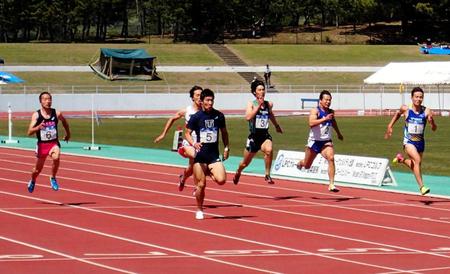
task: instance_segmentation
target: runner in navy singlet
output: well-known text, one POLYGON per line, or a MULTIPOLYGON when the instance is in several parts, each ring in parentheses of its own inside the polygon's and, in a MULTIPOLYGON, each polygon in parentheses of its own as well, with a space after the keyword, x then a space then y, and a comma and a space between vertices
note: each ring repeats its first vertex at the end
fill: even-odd
POLYGON ((60 161, 60 144, 58 138, 58 121, 59 119, 62 123, 66 133, 64 140, 67 141, 70 139, 70 131, 68 122, 64 117, 61 112, 57 111, 51 107, 52 103, 52 95, 48 92, 42 92, 39 97, 41 108, 35 112, 32 116, 28 131, 28 135, 36 134, 37 140, 37 146, 36 151, 37 161, 31 175, 31 179, 28 184, 28 190, 31 194, 34 190, 35 182, 44 165, 46 159, 49 154, 53 161, 52 168, 52 175, 50 178, 50 183, 54 191, 58 190, 59 188, 56 178, 56 174, 58 170, 60 161))
POLYGON ((196 189, 195 194, 198 208, 196 214, 196 219, 204 219, 203 206, 205 194, 206 180, 208 174, 217 184, 222 185, 226 182, 226 172, 219 153, 219 136, 221 132, 224 147, 223 160, 227 159, 229 155, 229 142, 225 119, 223 113, 213 108, 214 102, 214 93, 210 89, 206 89, 201 92, 202 109, 192 116, 187 125, 187 130, 185 133, 185 138, 197 151, 194 161, 193 171, 194 173, 194 181, 196 185, 196 189), (193 140, 192 133, 195 132, 196 140, 193 140))
POLYGON ((332 128, 336 131, 339 140, 343 140, 343 136, 340 131, 334 116, 334 111, 330 107, 332 99, 331 92, 324 90, 320 93, 319 100, 319 106, 310 110, 309 119, 310 132, 305 151, 305 158, 299 161, 297 165, 298 170, 304 168, 309 169, 317 155, 320 153, 328 162, 329 185, 328 190, 332 192, 337 192, 340 190, 334 186, 335 169, 334 156, 334 149, 332 141, 332 128))
POLYGON ((265 181, 270 184, 274 183, 270 175, 273 156, 272 136, 269 133, 269 119, 275 127, 278 134, 283 132, 272 110, 273 106, 272 102, 264 100, 266 93, 264 83, 258 80, 256 80, 251 83, 251 93, 255 96, 255 100, 248 102, 245 117, 249 124, 250 133, 247 139, 246 145, 244 152, 243 158, 239 165, 233 178, 233 183, 237 185, 243 169, 249 165, 256 153, 260 150, 264 153, 265 169, 265 181))
POLYGON ((423 154, 425 147, 424 133, 427 120, 431 125, 431 129, 434 131, 438 128, 433 118, 432 111, 428 108, 422 105, 424 94, 423 90, 419 87, 414 87, 411 92, 411 98, 412 102, 411 106, 403 105, 400 108, 395 114, 388 125, 385 137, 387 139, 391 137, 393 131, 393 127, 396 122, 401 116, 405 117, 403 148, 410 159, 405 159, 401 153, 398 153, 393 160, 394 163, 402 163, 412 170, 414 174, 420 190, 421 194, 424 195, 430 192, 430 189, 424 185, 422 177, 421 165, 423 154))

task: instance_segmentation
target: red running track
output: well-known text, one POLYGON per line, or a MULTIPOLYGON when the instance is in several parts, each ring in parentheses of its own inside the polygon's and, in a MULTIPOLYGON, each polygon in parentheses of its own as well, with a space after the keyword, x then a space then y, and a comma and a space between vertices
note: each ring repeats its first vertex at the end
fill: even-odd
POLYGON ((195 200, 192 194, 192 179, 188 179, 188 187, 182 192, 177 191, 177 181, 180 168, 87 157, 63 155, 59 175, 60 191, 52 191, 48 182, 50 160, 39 178, 33 195, 28 193, 26 187, 35 159, 31 151, 0 148, 0 273, 252 273, 450 273, 450 200, 446 199, 346 188, 339 193, 328 193, 324 185, 277 179, 275 185, 266 185, 261 177, 243 176, 237 187, 230 182, 221 187, 209 181, 207 186, 205 220, 194 220, 195 200))

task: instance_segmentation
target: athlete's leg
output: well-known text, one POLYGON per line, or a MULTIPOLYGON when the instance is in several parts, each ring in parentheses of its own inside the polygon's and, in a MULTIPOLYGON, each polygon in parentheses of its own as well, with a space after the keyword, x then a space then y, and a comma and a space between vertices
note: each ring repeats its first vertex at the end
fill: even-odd
POLYGON ((329 190, 332 191, 339 191, 334 187, 335 171, 334 151, 334 150, 333 146, 326 146, 322 149, 321 154, 328 162, 328 166, 329 184, 329 190))
POLYGON ((31 175, 31 179, 34 183, 35 182, 38 176, 42 170, 45 163, 46 157, 47 156, 43 156, 38 158, 37 159, 35 166, 32 171, 31 175))
POLYGON ((194 159, 196 155, 196 152, 194 147, 189 145, 190 146, 184 146, 184 152, 185 156, 191 159, 194 159))
POLYGON ((193 165, 196 152, 194 147, 187 145, 185 145, 180 148, 179 147, 178 153, 182 156, 189 159, 189 163, 185 170, 182 172, 184 173, 179 176, 179 183, 178 188, 180 192, 184 189, 186 180, 193 174, 193 165))
POLYGON ((305 155, 304 159, 300 160, 297 164, 297 168, 300 169, 303 167, 307 168, 308 170, 311 166, 318 153, 316 152, 312 149, 307 146, 306 145, 305 151, 305 155))
POLYGON ((419 188, 422 188, 424 184, 423 183, 421 169, 422 153, 419 153, 414 145, 410 144, 406 144, 404 148, 409 158, 404 160, 403 163, 411 169, 414 175, 419 186, 419 188))
POLYGON ((58 145, 56 145, 50 150, 49 154, 53 161, 52 164, 52 176, 53 178, 57 176, 56 175, 58 171, 60 163, 60 149, 58 145))
POLYGON ((266 176, 270 176, 270 172, 272 164, 273 154, 273 145, 272 140, 268 139, 266 139, 261 146, 261 150, 264 154, 265 168, 265 174, 266 176))
POLYGON ((225 184, 226 180, 226 171, 224 166, 222 162, 216 162, 208 165, 209 173, 211 177, 217 184, 221 185, 225 184))
MULTIPOLYGON (((193 168, 194 182, 196 186, 195 197, 196 195, 197 208, 197 212, 204 212, 203 211, 203 205, 205 193, 206 181, 206 177, 205 175, 207 171, 207 164, 195 163, 193 166, 193 168)), ((201 219, 199 215, 203 216, 203 214, 199 214, 197 213, 195 218, 201 219)))
POLYGON ((241 172, 249 165, 256 153, 257 152, 250 152, 246 149, 244 149, 244 151, 243 158, 239 164, 238 169, 237 169, 233 179, 233 182, 234 184, 238 184, 240 176, 241 176, 241 172))
POLYGON ((184 172, 182 176, 182 182, 185 183, 188 178, 193 174, 193 165, 194 161, 193 158, 189 158, 189 162, 188 165, 184 171, 184 172))

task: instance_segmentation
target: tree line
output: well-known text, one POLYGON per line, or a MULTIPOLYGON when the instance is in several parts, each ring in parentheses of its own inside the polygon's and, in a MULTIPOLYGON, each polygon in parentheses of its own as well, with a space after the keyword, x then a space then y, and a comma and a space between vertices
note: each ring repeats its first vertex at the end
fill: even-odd
POLYGON ((210 0, 0 0, 0 42, 23 42, 32 41, 73 42, 106 41, 112 37, 127 38, 169 34, 174 41, 205 42, 219 42, 226 38, 233 38, 262 36, 288 29, 300 31, 312 26, 323 28, 329 26, 353 25, 355 34, 359 25, 373 26, 376 22, 400 22, 397 37, 399 41, 410 42, 415 39, 422 40, 429 38, 448 41, 450 36, 450 0, 431 1, 421 0, 210 0))

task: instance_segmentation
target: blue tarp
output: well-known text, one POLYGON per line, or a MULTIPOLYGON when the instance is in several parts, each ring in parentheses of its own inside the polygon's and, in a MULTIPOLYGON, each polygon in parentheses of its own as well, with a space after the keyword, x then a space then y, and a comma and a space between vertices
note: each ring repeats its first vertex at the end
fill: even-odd
POLYGON ((450 47, 448 46, 435 46, 431 47, 421 46, 420 48, 420 52, 424 54, 433 54, 446 55, 450 55, 450 47))
POLYGON ((10 73, 4 72, 0 72, 0 82, 7 83, 7 84, 12 83, 20 83, 24 82, 24 80, 10 73))
POLYGON ((101 52, 105 57, 109 57, 125 59, 153 59, 156 57, 151 56, 143 49, 117 49, 105 48, 101 48, 101 52))

